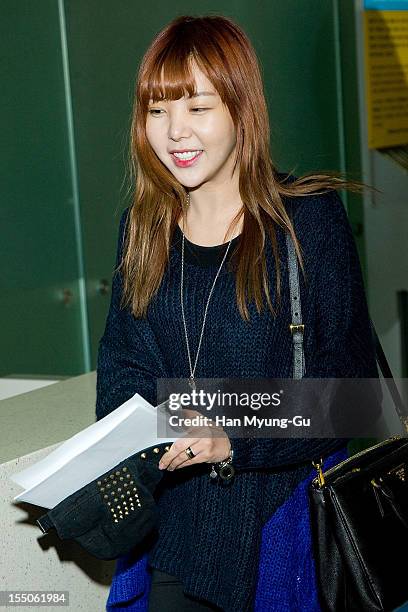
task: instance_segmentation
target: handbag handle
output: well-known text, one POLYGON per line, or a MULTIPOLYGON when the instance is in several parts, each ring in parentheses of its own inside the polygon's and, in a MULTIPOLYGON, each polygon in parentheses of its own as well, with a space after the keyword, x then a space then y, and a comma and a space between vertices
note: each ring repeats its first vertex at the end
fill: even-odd
MULTIPOLYGON (((289 281, 291 306, 292 322, 289 326, 293 339, 293 378, 302 378, 306 371, 306 367, 303 346, 303 341, 304 325, 301 321, 301 302, 299 280, 298 264, 294 244, 290 234, 286 232, 286 239, 288 254, 289 281)), ((408 417, 406 408, 395 381, 390 367, 377 334, 374 324, 370 317, 370 325, 375 351, 376 360, 378 363, 391 395, 398 415, 408 434, 408 417)))

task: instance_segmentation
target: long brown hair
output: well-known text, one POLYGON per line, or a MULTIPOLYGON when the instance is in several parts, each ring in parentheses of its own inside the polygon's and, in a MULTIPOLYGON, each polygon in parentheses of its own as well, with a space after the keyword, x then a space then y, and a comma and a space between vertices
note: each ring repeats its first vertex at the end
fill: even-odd
POLYGON ((304 263, 300 246, 282 200, 282 196, 290 197, 324 193, 332 189, 348 189, 359 193, 367 184, 343 178, 344 173, 329 171, 317 174, 306 174, 289 183, 279 180, 278 173, 271 159, 269 147, 269 121, 262 80, 255 50, 243 30, 231 20, 223 16, 213 15, 201 17, 181 16, 172 21, 156 35, 141 61, 136 84, 130 138, 130 169, 135 188, 127 220, 123 256, 118 268, 123 276, 122 306, 129 305, 135 318, 145 317, 150 300, 158 290, 168 262, 171 239, 178 220, 182 214, 186 226, 186 190, 157 157, 146 137, 146 119, 149 101, 162 99, 175 100, 195 92, 195 82, 190 68, 192 59, 213 85, 230 112, 237 134, 237 143, 234 169, 239 165, 239 189, 243 206, 231 223, 225 235, 225 241, 244 214, 243 230, 230 263, 235 262, 237 304, 242 318, 249 321, 249 314, 245 298, 254 299, 258 313, 263 308, 262 287, 271 313, 277 315, 271 303, 265 255, 265 232, 269 233, 277 271, 276 293, 279 303, 281 298, 281 277, 275 223, 291 234, 302 271, 305 277, 304 263))

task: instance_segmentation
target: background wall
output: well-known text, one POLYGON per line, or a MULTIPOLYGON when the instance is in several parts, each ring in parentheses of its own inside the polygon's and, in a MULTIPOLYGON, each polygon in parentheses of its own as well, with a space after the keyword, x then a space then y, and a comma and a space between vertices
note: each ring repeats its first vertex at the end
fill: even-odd
MULTIPOLYGON (((386 154, 387 150, 367 149, 367 125, 365 120, 366 94, 364 85, 365 73, 363 50, 363 0, 355 0, 355 11, 358 82, 359 86, 359 114, 362 118, 359 135, 361 145, 362 177, 378 189, 378 193, 367 194, 364 198, 364 211, 366 235, 368 294, 372 317, 375 321, 378 334, 392 371, 395 377, 408 378, 408 302, 406 298, 408 289, 408 255, 406 247, 408 231, 408 208, 407 203, 408 173, 405 167, 386 154)), ((406 393, 406 385, 401 386, 401 390, 406 393)))
POLYGON ((0 166, 1 170, 1 282, 0 317, 2 328, 0 350, 0 374, 19 373, 73 374, 86 368, 87 335, 84 331, 82 317, 86 306, 81 300, 80 288, 82 269, 79 253, 82 243, 73 180, 75 165, 71 158, 71 134, 68 128, 68 104, 70 97, 66 81, 58 3, 51 0, 36 3, 24 0, 18 3, 6 0, 0 5, 1 41, 1 73, 2 89, 0 166), (63 301, 64 290, 73 294, 72 302, 66 307, 63 301))

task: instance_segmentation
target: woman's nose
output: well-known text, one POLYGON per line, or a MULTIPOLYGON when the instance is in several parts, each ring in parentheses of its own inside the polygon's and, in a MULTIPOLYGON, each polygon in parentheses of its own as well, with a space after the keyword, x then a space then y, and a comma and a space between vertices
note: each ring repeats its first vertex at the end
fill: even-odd
POLYGON ((169 138, 178 139, 182 137, 188 137, 191 132, 191 127, 189 123, 189 119, 186 115, 181 113, 177 113, 172 115, 169 120, 168 133, 169 138))

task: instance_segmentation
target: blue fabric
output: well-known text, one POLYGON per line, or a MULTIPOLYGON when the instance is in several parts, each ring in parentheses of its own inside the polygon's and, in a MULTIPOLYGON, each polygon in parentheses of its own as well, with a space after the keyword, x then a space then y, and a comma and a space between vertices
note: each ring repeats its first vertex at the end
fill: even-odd
POLYGON ((106 606, 107 611, 114 610, 147 611, 148 607, 148 601, 151 585, 151 576, 147 566, 148 553, 139 558, 134 559, 130 553, 117 560, 116 565, 115 574, 112 580, 111 586, 106 606))
MULTIPOLYGON (((316 476, 317 472, 314 468, 308 477, 300 483, 290 497, 273 515, 263 529, 257 588, 254 612, 317 612, 321 610, 318 600, 318 595, 312 543, 308 491, 311 480, 316 476)), ((324 459, 324 469, 328 469, 350 456, 346 447, 324 459)))
MULTIPOLYGON (((320 612, 312 543, 308 491, 311 480, 317 475, 314 468, 308 477, 299 484, 290 497, 273 515, 263 528, 259 564, 259 572, 255 600, 254 612, 320 612)), ((148 553, 137 559, 132 559, 131 555, 127 555, 117 560, 115 573, 106 606, 107 612, 125 610, 129 612, 147 612, 149 595, 151 586, 151 576, 147 566, 148 553)), ((327 457, 324 462, 324 469, 328 469, 347 458, 349 454, 346 447, 327 457)))

